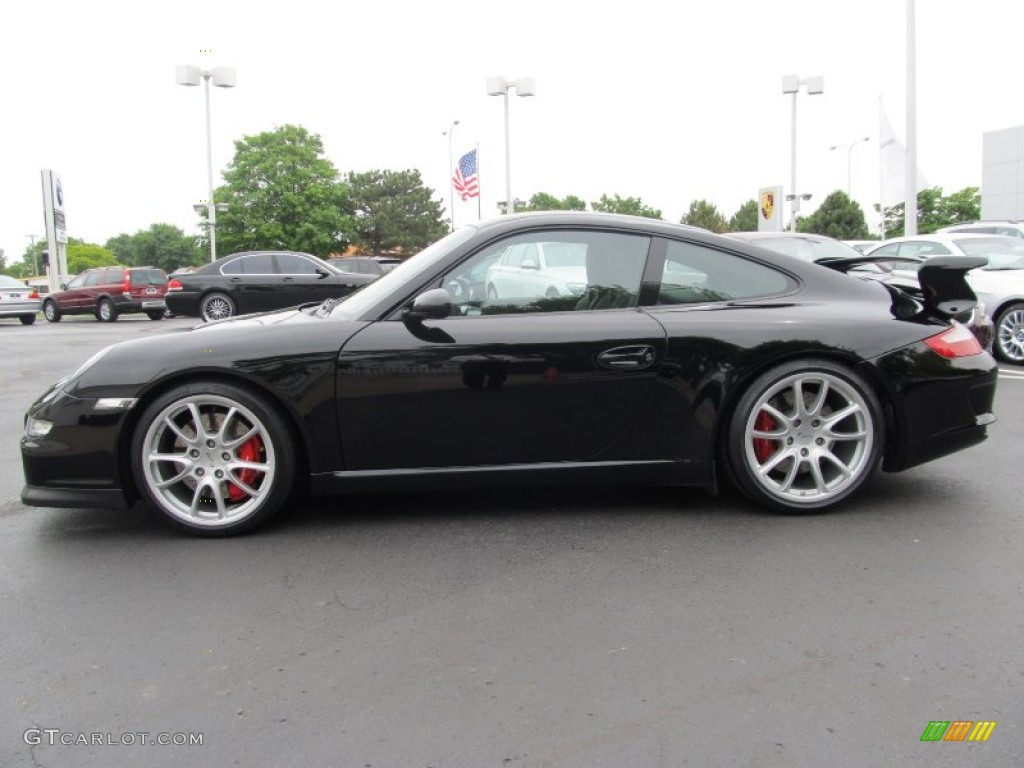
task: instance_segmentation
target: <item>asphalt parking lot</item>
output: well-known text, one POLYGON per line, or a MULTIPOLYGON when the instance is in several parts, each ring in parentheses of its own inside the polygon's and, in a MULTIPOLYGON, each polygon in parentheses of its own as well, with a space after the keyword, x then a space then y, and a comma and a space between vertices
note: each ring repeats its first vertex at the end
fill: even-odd
POLYGON ((345 497, 306 503, 252 536, 207 542, 177 533, 140 507, 130 511, 29 509, 18 502, 22 479, 18 447, 23 411, 46 387, 111 341, 187 330, 195 321, 125 316, 112 325, 75 317, 55 325, 0 322, 0 648, 0 766, 338 766, 364 768, 743 766, 1020 766, 1024 749, 1024 508, 1020 501, 1024 424, 1024 370, 1005 369, 996 398, 997 422, 985 444, 900 475, 879 475, 855 501, 830 514, 800 517, 768 515, 736 497, 667 489, 575 489, 345 497), (986 743, 920 741, 929 722, 996 721, 986 743), (151 744, 158 734, 201 736, 202 744, 151 744))

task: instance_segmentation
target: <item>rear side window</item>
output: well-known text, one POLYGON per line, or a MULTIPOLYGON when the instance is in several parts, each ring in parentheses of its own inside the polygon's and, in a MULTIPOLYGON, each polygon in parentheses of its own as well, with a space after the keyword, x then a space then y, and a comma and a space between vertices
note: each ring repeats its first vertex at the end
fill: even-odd
POLYGON ((166 275, 162 270, 153 268, 154 269, 134 269, 130 270, 130 283, 133 285, 163 285, 167 283, 168 279, 166 275))
POLYGON ((794 289, 797 285, 789 276, 764 265, 733 254, 686 242, 669 241, 657 301, 658 305, 674 305, 726 301, 784 294, 794 289))
POLYGON ((124 272, 123 268, 111 268, 104 271, 102 278, 102 283, 107 284, 119 284, 124 282, 124 272))

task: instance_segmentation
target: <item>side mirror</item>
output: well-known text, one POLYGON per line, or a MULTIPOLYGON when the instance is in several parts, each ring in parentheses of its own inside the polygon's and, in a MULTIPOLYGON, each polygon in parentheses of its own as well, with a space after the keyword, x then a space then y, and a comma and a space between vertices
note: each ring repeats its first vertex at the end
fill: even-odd
POLYGON ((62 282, 62 283, 59 284, 60 289, 63 290, 67 290, 67 283, 62 282))
POLYGON ((539 270, 539 264, 537 260, 531 259, 521 261, 520 268, 524 269, 539 270))
POLYGON ((451 315, 452 309, 452 296, 445 288, 439 288, 426 291, 415 298, 410 306, 403 311, 403 321, 418 323, 426 320, 436 320, 445 318, 451 315))
POLYGON ((318 267, 316 271, 317 275, 318 275, 318 279, 323 279, 329 277, 331 273, 323 269, 318 267))

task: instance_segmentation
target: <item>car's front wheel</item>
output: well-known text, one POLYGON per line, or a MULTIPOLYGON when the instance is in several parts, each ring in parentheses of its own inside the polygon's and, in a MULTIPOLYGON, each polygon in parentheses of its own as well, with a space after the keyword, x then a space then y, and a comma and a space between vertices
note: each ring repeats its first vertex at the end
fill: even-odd
POLYGON ((845 499, 871 477, 879 465, 884 437, 880 404, 869 385, 852 370, 825 360, 805 360, 786 363, 758 377, 740 397, 727 432, 727 455, 732 474, 741 491, 751 499, 775 509, 792 512, 807 512, 825 509, 845 499))
POLYGON ((236 310, 235 305, 231 298, 225 294, 221 293, 211 293, 202 299, 200 306, 200 315, 205 322, 211 322, 226 319, 234 315, 236 310))
POLYGON ((43 305, 43 312, 45 319, 49 322, 58 322, 62 319, 62 315, 55 301, 53 300, 46 300, 43 305))
POLYGON ((131 456, 136 485, 163 515, 178 526, 198 535, 226 535, 252 529, 278 510, 290 493, 295 473, 295 447, 290 445, 290 431, 276 408, 261 395, 231 384, 216 382, 198 382, 174 388, 147 406, 132 437, 131 456))
POLYGON ((166 314, 164 310, 147 311, 146 313, 150 320, 157 321, 162 320, 166 314))
POLYGON ((112 301, 108 299, 101 299, 97 305, 96 314, 97 319, 102 322, 112 322, 117 320, 118 316, 118 312, 112 301))
POLYGON ((1024 303, 1015 303, 1006 307, 1000 312, 995 321, 995 340, 992 348, 996 356, 1006 362, 1020 365, 1024 363, 1024 303))

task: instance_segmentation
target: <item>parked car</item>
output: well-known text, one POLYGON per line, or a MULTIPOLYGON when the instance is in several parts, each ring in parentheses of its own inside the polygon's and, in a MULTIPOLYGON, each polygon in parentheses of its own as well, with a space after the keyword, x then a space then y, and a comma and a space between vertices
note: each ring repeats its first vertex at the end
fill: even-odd
POLYGON ((982 442, 991 423, 998 367, 967 330, 950 319, 950 307, 974 299, 962 276, 982 259, 952 256, 921 269, 922 299, 735 240, 662 221, 604 214, 516 214, 462 227, 346 299, 216 323, 153 339, 138 339, 109 346, 44 393, 28 410, 21 446, 26 481, 21 500, 29 506, 126 506, 143 497, 172 522, 196 534, 223 535, 253 528, 284 507, 294 486, 316 493, 565 482, 653 483, 711 488, 729 479, 758 504, 790 512, 816 512, 849 499, 880 467, 895 473, 982 442), (444 286, 477 269, 480 262, 520 244, 561 244, 563 253, 582 254, 582 294, 551 298, 528 286, 524 296, 455 299, 444 286))
POLYGON ((121 314, 144 313, 152 320, 160 320, 164 316, 168 277, 162 269, 151 267, 133 267, 113 266, 87 270, 72 279, 60 291, 47 295, 42 304, 43 316, 50 322, 59 322, 64 315, 81 314, 93 314, 100 322, 115 322, 121 314))
POLYGON ((39 291, 12 277, 5 275, 0 275, 0 318, 17 317, 23 325, 30 325, 34 323, 41 306, 41 300, 39 291))
POLYGON ((992 220, 990 221, 981 221, 960 223, 938 229, 938 233, 949 233, 962 234, 967 233, 1000 235, 1019 238, 1024 238, 1024 222, 1012 220, 992 220))
POLYGON ((862 253, 866 253, 870 250, 878 245, 880 241, 878 240, 842 240, 841 242, 862 253))
MULTIPOLYGON (((873 257, 915 256, 928 260, 935 256, 952 255, 981 256, 988 260, 986 265, 969 273, 966 279, 993 319, 995 328, 993 346, 994 354, 1003 361, 1020 365, 1024 364, 1024 240, 1007 236, 970 233, 934 233, 890 239, 868 253, 873 257)), ((897 275, 906 276, 917 270, 912 263, 897 270, 897 275)))
POLYGON ((372 275, 378 277, 393 269, 401 260, 390 257, 358 256, 332 258, 327 261, 341 271, 372 275))
POLYGON ((235 315, 274 310, 344 296, 372 280, 373 276, 341 271, 321 259, 306 253, 283 251, 255 251, 232 254, 197 269, 190 273, 177 276, 170 282, 167 303, 168 309, 176 315, 200 317, 207 322, 226 319, 235 315))
POLYGON ((586 271, 586 249, 572 243, 528 241, 505 246, 501 254, 488 269, 486 276, 486 296, 493 298, 514 296, 522 298, 572 296, 581 296, 587 286, 586 271))
MULTIPOLYGON (((845 271, 852 276, 879 281, 901 289, 920 300, 922 291, 916 273, 924 258, 904 254, 896 258, 904 260, 895 262, 903 265, 905 271, 894 271, 894 264, 874 256, 866 259, 865 254, 842 242, 826 236, 806 233, 774 232, 736 232, 729 235, 778 252, 841 271, 845 271), (913 274, 906 274, 907 266, 913 266, 913 274)), ((984 302, 979 300, 977 304, 957 315, 956 319, 968 326, 985 349, 991 352, 994 338, 994 323, 987 314, 984 302)), ((872 241, 877 248, 881 241, 872 241)))

